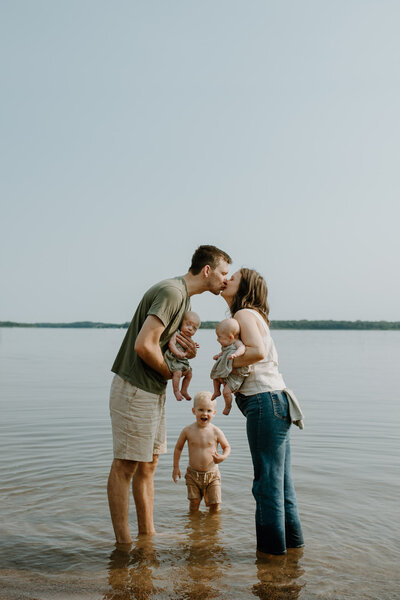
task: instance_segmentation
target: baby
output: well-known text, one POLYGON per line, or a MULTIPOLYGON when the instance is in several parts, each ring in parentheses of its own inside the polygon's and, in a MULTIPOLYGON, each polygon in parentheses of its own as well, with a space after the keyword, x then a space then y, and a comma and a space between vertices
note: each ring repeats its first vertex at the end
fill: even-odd
POLYGON ((223 395, 225 402, 225 407, 222 414, 228 415, 231 409, 232 401, 232 392, 238 391, 244 379, 250 373, 249 367, 244 367, 236 368, 234 373, 231 372, 233 368, 232 363, 233 359, 244 354, 246 347, 239 338, 240 330, 239 322, 236 319, 230 318, 222 321, 216 327, 217 340, 221 345, 222 351, 213 357, 216 361, 211 371, 210 376, 213 380, 214 386, 214 392, 212 400, 221 395, 220 390, 221 383, 223 386, 223 395))
POLYGON ((187 358, 185 349, 177 341, 177 334, 180 333, 187 337, 192 337, 196 332, 200 325, 200 317, 194 312, 188 310, 184 315, 179 331, 174 333, 171 338, 168 345, 169 347, 164 354, 164 359, 168 367, 172 374, 172 381, 173 391, 176 399, 180 401, 184 398, 192 400, 188 392, 188 387, 192 377, 192 371, 187 358), (180 379, 183 377, 181 390, 179 390, 180 379))
POLYGON ((188 496, 191 511, 198 511, 202 497, 212 513, 220 511, 221 495, 221 480, 218 465, 229 456, 231 449, 222 431, 211 423, 216 413, 216 402, 211 399, 211 392, 203 391, 196 394, 192 411, 197 419, 194 423, 185 427, 181 432, 175 447, 172 478, 176 484, 181 477, 179 466, 179 461, 185 442, 188 442, 189 462, 185 476, 188 496), (221 447, 224 454, 218 454, 218 443, 221 447))

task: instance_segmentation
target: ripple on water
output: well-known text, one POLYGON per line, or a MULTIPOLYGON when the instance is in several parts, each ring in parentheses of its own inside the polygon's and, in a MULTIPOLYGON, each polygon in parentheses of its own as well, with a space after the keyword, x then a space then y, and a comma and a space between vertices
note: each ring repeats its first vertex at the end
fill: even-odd
MULTIPOLYGON (((290 555, 262 562, 255 558, 254 501, 251 494, 252 466, 246 440, 244 420, 235 407, 227 419, 218 414, 214 422, 223 429, 232 446, 232 455, 221 467, 223 486, 223 511, 215 520, 204 512, 194 517, 188 515, 185 483, 173 484, 171 477, 172 448, 181 428, 193 419, 190 404, 177 403, 169 394, 167 402, 169 453, 160 459, 156 480, 156 520, 158 533, 150 543, 138 539, 128 551, 114 548, 105 490, 112 449, 108 412, 109 368, 119 340, 109 332, 7 331, 0 344, 1 391, 0 462, 2 522, 0 543, 2 588, 42 599, 91 595, 94 600, 225 598, 301 599, 365 600, 393 600, 400 585, 396 567, 399 561, 398 477, 399 441, 397 430, 400 403, 392 391, 398 389, 399 336, 379 336, 379 344, 371 342, 371 332, 347 332, 338 339, 323 332, 277 333, 278 348, 282 341, 286 377, 301 399, 306 418, 304 431, 292 431, 292 462, 307 548, 299 555, 290 555), (387 392, 377 395, 375 376, 377 364, 382 365, 387 392), (368 337, 369 354, 363 353, 362 347, 368 337), (338 368, 343 379, 338 383, 338 368)), ((209 360, 215 344, 212 332, 202 332, 192 391, 209 384, 209 360)), ((132 525, 136 520, 131 506, 132 525)), ((182 466, 188 461, 184 452, 182 466)))

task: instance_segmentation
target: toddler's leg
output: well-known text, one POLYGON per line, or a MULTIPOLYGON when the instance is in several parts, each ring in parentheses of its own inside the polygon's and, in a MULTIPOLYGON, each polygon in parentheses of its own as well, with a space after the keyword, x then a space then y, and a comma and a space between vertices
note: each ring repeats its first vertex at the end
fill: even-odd
POLYGON ((180 380, 182 375, 182 371, 174 371, 173 374, 172 381, 173 391, 176 398, 179 401, 183 400, 183 396, 180 391, 179 388, 180 380))
POLYGON ((184 374, 181 389, 181 393, 183 397, 190 401, 191 400, 191 396, 189 395, 188 390, 189 384, 192 378, 192 372, 189 368, 184 374))
POLYGON ((200 505, 201 499, 190 499, 190 503, 189 507, 191 512, 195 512, 198 511, 200 505))
POLYGON ((225 384, 223 390, 223 395, 225 402, 225 407, 223 411, 223 414, 228 415, 230 412, 232 404, 232 393, 231 389, 228 384, 225 384))
POLYGON ((221 395, 220 390, 221 383, 219 379, 214 379, 213 382, 213 386, 214 392, 212 396, 211 400, 214 400, 221 395))

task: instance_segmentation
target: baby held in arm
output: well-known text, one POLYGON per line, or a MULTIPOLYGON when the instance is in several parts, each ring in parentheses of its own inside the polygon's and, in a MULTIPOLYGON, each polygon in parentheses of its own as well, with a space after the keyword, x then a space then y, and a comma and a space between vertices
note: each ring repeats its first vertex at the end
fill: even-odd
POLYGON ((211 399, 211 392, 203 391, 195 395, 192 411, 195 416, 195 422, 185 427, 181 432, 175 447, 172 478, 176 484, 181 477, 179 463, 184 444, 188 444, 189 463, 185 476, 187 488, 187 494, 191 511, 197 511, 203 497, 210 512, 219 512, 221 502, 221 479, 218 465, 229 456, 231 448, 223 432, 217 427, 212 424, 212 420, 216 413, 216 401, 211 399), (222 446, 222 454, 218 454, 218 445, 222 446))
POLYGON ((187 351, 177 340, 177 335, 181 334, 187 338, 192 338, 200 326, 200 319, 196 312, 191 311, 187 311, 184 316, 178 332, 174 333, 169 341, 168 348, 164 354, 164 359, 168 367, 172 374, 172 381, 173 391, 176 399, 180 401, 184 398, 187 400, 191 400, 188 390, 189 384, 192 378, 192 372, 187 355, 187 351), (179 389, 181 378, 182 380, 181 390, 179 389))
POLYGON ((211 371, 210 376, 213 381, 214 389, 213 400, 221 395, 221 384, 224 388, 222 393, 225 403, 223 414, 228 415, 231 409, 232 403, 232 394, 238 391, 244 380, 250 372, 249 367, 244 367, 236 368, 233 372, 233 367, 232 363, 233 359, 243 355, 247 349, 240 339, 240 326, 238 321, 233 318, 228 318, 220 322, 216 328, 217 339, 221 346, 221 352, 213 357, 216 362, 211 371))

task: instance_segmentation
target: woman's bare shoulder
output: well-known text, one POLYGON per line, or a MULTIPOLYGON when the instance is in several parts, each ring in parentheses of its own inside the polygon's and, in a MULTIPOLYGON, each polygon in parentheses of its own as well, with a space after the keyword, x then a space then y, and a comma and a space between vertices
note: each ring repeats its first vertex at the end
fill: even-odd
POLYGON ((254 314, 254 310, 249 308, 244 308, 240 309, 235 313, 234 318, 238 320, 239 322, 244 321, 249 321, 254 320, 256 319, 256 315, 254 314))

